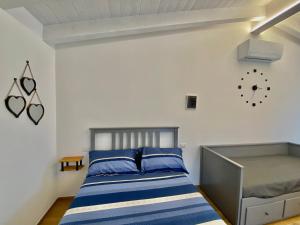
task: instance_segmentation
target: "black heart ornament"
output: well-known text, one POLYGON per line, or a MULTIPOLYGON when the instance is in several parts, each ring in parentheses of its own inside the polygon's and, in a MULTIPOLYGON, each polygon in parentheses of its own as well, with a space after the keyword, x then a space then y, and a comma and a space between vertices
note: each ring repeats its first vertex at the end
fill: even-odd
POLYGON ((22 96, 16 96, 10 95, 6 97, 5 102, 6 107, 8 110, 10 112, 17 118, 21 115, 24 110, 26 106, 26 101, 24 97, 22 96))
POLYGON ((38 125, 41 119, 43 118, 44 114, 44 106, 41 104, 29 104, 29 106, 27 108, 27 114, 31 121, 36 125, 38 125))
POLYGON ((36 82, 33 78, 23 77, 20 79, 20 83, 22 88, 28 96, 30 96, 32 92, 36 89, 36 82))

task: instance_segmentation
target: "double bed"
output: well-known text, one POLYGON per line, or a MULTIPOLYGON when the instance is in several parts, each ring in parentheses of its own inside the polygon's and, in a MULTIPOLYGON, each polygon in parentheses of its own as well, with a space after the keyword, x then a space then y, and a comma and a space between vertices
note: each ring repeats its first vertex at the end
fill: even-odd
POLYGON ((262 144, 210 146, 203 146, 201 153, 201 187, 210 198, 222 211, 232 224, 241 225, 260 225, 287 218, 300 214, 300 146, 292 143, 264 143, 262 144))
MULTIPOLYGON (((61 220, 60 225, 79 225, 112 224, 117 225, 121 224, 144 225, 161 225, 166 224, 177 225, 192 225, 196 224, 213 225, 221 225, 225 224, 216 212, 198 191, 188 178, 184 172, 168 171, 159 172, 130 174, 124 174, 109 176, 88 176, 85 180, 69 209, 61 220)), ((172 140, 172 147, 177 147, 178 141, 178 127, 159 127, 157 128, 117 128, 101 129, 97 128, 91 129, 91 150, 96 149, 97 134, 109 134, 111 141, 111 149, 123 149, 133 147, 147 146, 160 147, 161 139, 167 132, 172 140)))

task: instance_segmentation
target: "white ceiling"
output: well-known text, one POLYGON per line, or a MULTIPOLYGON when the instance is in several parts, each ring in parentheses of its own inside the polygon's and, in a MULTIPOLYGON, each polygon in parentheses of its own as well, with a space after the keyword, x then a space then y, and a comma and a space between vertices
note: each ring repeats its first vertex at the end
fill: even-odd
MULTIPOLYGON (((44 25, 49 25, 73 22, 99 19, 142 15, 157 14, 185 11, 219 8, 238 7, 255 6, 264 5, 269 0, 46 0, 32 1, 31 2, 23 6, 44 25)), ((2 0, 1 6, 7 7, 14 6, 10 2, 14 0, 2 0)))
POLYGON ((198 27, 205 25, 236 22, 253 20, 257 18, 263 18, 266 14, 266 5, 275 1, 283 1, 281 0, 0 0, 0 7, 7 10, 15 8, 23 7, 35 17, 44 26, 43 38, 48 44, 55 45, 78 41, 121 36, 179 29, 185 28, 198 27))
POLYGON ((290 35, 291 35, 295 38, 296 38, 300 40, 300 13, 298 13, 292 16, 280 23, 281 24, 276 25, 277 28, 285 32, 290 35))

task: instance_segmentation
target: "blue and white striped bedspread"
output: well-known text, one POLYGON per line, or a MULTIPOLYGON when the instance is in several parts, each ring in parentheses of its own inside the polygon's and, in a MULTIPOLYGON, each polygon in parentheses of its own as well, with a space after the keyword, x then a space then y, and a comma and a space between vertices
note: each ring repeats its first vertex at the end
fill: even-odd
POLYGON ((218 225, 225 224, 214 210, 190 182, 184 173, 167 172, 163 173, 156 173, 140 175, 134 175, 102 176, 88 177, 85 181, 70 208, 65 214, 59 225, 99 225, 119 225, 123 224, 140 225, 163 225, 167 224, 174 225, 195 225, 193 224, 218 225))

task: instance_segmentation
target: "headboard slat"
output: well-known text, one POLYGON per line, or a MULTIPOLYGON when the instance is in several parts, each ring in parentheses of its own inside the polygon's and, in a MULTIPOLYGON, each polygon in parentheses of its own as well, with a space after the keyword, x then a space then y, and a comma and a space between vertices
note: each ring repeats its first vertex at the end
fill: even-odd
POLYGON ((103 133, 107 134, 111 134, 111 149, 120 149, 144 147, 150 146, 151 147, 160 147, 161 135, 162 132, 167 132, 172 134, 173 139, 172 146, 177 148, 178 144, 178 131, 179 127, 129 127, 125 128, 90 128, 90 135, 91 133, 90 139, 91 143, 90 144, 90 149, 95 151, 96 143, 96 135, 103 133))
POLYGON ((124 144, 123 137, 124 139, 124 134, 125 133, 121 132, 119 134, 119 141, 120 139, 119 145, 119 149, 124 149, 124 145, 123 142, 124 144))
POLYGON ((178 129, 176 129, 175 131, 174 129, 173 135, 174 133, 174 138, 173 136, 174 140, 174 147, 178 147, 178 129))
POLYGON ((91 150, 94 149, 95 149, 95 131, 93 130, 91 130, 90 140, 91 146, 91 150))
MULTIPOLYGON (((115 150, 116 148, 116 132, 112 132, 112 149, 115 150)), ((95 141, 95 138, 94 139, 95 141)), ((95 147, 95 144, 94 145, 95 147)))
POLYGON ((142 146, 146 146, 146 132, 144 131, 142 131, 142 146))
POLYGON ((134 137, 135 141, 134 139, 135 143, 134 148, 138 148, 139 143, 138 139, 139 135, 139 133, 140 132, 136 131, 134 133, 134 137))
POLYGON ((132 148, 131 147, 131 132, 127 131, 129 132, 126 132, 127 148, 128 149, 132 148))
POLYGON ((160 132, 159 131, 155 131, 155 147, 159 147, 160 143, 160 132))
POLYGON ((153 142, 153 131, 150 131, 149 134, 148 138, 149 136, 149 142, 148 143, 150 147, 154 147, 153 142))

